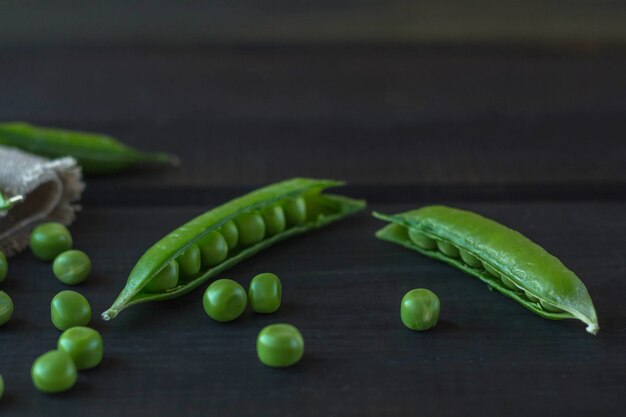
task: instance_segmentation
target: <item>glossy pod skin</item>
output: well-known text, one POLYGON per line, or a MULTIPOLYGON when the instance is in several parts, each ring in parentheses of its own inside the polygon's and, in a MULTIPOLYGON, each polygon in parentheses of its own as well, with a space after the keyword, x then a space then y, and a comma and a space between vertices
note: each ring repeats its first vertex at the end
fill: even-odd
POLYGON ((398 244, 454 266, 486 283, 491 288, 513 299, 538 315, 550 319, 578 319, 585 323, 589 333, 596 334, 599 329, 596 313, 590 296, 583 282, 558 259, 541 247, 516 231, 475 213, 444 206, 427 206, 419 209, 393 215, 374 213, 375 217, 392 223, 375 233, 378 238, 398 244))
POLYGON ((120 172, 139 164, 177 165, 179 162, 177 157, 163 153, 144 153, 130 147, 109 136, 98 134, 35 126, 27 123, 12 122, 10 123, 0 123, 0 145, 15 147, 39 155, 52 158, 71 156, 75 158, 86 174, 95 175, 110 174, 120 172))
MULTIPOLYGON (((252 192, 213 209, 199 216, 165 236, 144 254, 132 270, 125 286, 113 304, 102 316, 106 321, 114 318, 124 309, 137 303, 175 298, 188 292, 220 273, 245 259, 274 244, 286 239, 324 226, 363 209, 366 202, 341 196, 323 193, 324 189, 343 184, 335 181, 297 178, 270 185, 252 192), (226 257, 216 264, 203 261, 203 266, 198 274, 186 277, 180 276, 178 284, 174 287, 158 293, 145 292, 145 288, 154 276, 193 245, 200 245, 201 253, 205 237, 212 233, 219 233, 226 242, 226 257), (306 203, 305 210, 310 205, 317 209, 309 211, 302 222, 288 226, 281 232, 268 236, 265 226, 260 226, 259 220, 264 223, 262 214, 267 207, 300 198, 306 203)), ((224 245, 214 242, 214 252, 205 250, 207 260, 209 254, 223 251, 224 245)))

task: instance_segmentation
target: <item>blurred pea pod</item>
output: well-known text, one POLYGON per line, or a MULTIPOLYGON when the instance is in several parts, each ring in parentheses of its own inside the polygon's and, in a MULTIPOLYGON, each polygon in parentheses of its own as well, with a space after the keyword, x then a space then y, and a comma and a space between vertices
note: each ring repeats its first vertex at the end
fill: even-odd
POLYGON ((1 192, 0 193, 0 211, 7 210, 11 208, 14 205, 23 201, 24 199, 22 195, 17 195, 10 197, 7 196, 1 192))
POLYGON ((166 153, 145 153, 130 147, 111 137, 101 134, 64 130, 53 128, 35 126, 27 123, 16 122, 0 123, 0 144, 21 149, 31 153, 51 158, 70 156, 76 158, 84 173, 94 175, 110 174, 120 172, 139 164, 178 165, 179 161, 177 157, 166 153))

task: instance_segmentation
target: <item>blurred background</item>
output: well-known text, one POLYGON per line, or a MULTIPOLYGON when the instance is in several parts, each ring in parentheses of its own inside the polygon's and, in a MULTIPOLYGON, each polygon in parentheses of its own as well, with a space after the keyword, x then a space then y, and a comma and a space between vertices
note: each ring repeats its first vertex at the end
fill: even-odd
MULTIPOLYGON (((275 1, 112 1, 100 2, 25 0, 0 3, 0 118, 109 133, 138 148, 176 152, 183 160, 182 168, 162 174, 139 172, 118 179, 114 187, 169 187, 177 191, 216 186, 250 186, 296 175, 333 177, 380 188, 378 195, 389 199, 395 186, 415 185, 415 192, 435 197, 472 193, 484 196, 581 196, 594 192, 606 197, 624 194, 626 179, 626 3, 619 1, 550 0, 517 2, 487 1, 275 1)), ((93 187, 108 185, 96 179, 93 187)), ((103 194, 87 193, 88 200, 103 194)))

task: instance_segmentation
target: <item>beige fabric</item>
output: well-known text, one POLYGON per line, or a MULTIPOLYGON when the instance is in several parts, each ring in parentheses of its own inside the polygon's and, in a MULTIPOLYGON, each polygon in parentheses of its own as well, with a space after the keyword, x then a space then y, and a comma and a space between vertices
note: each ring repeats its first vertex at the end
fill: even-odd
POLYGON ((67 157, 54 160, 50 160, 15 149, 0 146, 0 190, 9 196, 24 195, 24 202, 15 205, 8 210, 0 211, 0 249, 5 255, 10 256, 22 250, 27 246, 31 230, 37 225, 44 222, 53 221, 68 225, 74 221, 76 212, 81 208, 77 203, 85 186, 82 180, 82 173, 74 158, 67 157))

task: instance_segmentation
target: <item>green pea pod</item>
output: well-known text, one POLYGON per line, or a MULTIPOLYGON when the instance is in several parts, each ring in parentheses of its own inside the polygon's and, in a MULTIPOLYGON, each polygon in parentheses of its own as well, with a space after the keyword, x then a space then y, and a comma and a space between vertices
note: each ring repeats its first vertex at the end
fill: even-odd
POLYGON ((307 232, 343 218, 364 208, 366 202, 337 195, 322 193, 327 188, 342 185, 342 183, 330 180, 296 178, 264 187, 215 208, 197 217, 167 235, 148 250, 139 260, 131 272, 125 286, 113 304, 102 316, 106 321, 114 318, 125 308, 141 302, 170 299, 183 295, 243 260, 270 246, 287 238, 307 232), (146 286, 163 271, 176 260, 181 264, 181 257, 186 255, 190 249, 208 241, 215 245, 213 252, 202 250, 202 266, 198 272, 188 276, 180 274, 179 281, 169 288, 162 288, 159 292, 147 291, 146 286), (284 230, 268 235, 263 233, 251 240, 252 233, 243 229, 249 225, 256 226, 255 222, 249 222, 250 217, 254 217, 262 222, 260 213, 270 206, 281 205, 293 211, 294 201, 303 201, 304 215, 301 219, 285 226, 284 230), (218 231, 224 231, 228 227, 233 227, 234 222, 239 229, 240 242, 227 245, 224 238, 212 239, 218 231), (216 252, 228 254, 217 257, 216 252), (243 244, 244 233, 248 236, 243 244))
POLYGON ((419 209, 393 215, 373 213, 375 217, 392 223, 379 230, 376 234, 378 238, 398 244, 454 266, 468 274, 478 278, 497 291, 513 299, 538 315, 550 319, 578 319, 585 323, 589 333, 596 334, 599 329, 596 313, 590 296, 583 282, 559 260, 544 249, 521 234, 503 225, 472 212, 441 206, 427 206, 419 209))
POLYGON ((0 123, 0 145, 15 147, 44 157, 55 158, 69 156, 75 157, 85 173, 92 175, 117 173, 139 164, 164 164, 177 165, 179 162, 177 157, 163 153, 144 153, 130 147, 109 136, 91 133, 64 130, 53 128, 41 127, 19 122, 0 123))
POLYGON ((18 203, 21 203, 24 199, 25 198, 21 195, 17 195, 12 197, 9 197, 5 196, 1 191, 0 194, 0 211, 8 210, 9 209, 14 205, 18 203))

